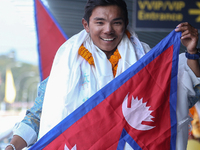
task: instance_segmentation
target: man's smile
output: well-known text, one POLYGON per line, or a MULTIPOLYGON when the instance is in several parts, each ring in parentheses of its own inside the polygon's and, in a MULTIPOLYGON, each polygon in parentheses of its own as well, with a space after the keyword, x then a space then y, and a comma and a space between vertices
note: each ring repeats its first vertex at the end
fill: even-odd
POLYGON ((102 40, 107 41, 112 41, 116 38, 101 38, 102 40))

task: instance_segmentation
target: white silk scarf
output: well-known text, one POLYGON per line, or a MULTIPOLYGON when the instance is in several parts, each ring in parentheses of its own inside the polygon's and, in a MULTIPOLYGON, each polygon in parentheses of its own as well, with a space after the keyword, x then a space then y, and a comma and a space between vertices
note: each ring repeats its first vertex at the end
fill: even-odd
MULTIPOLYGON (((111 64, 104 53, 97 47, 93 43, 88 33, 84 30, 79 33, 71 38, 62 45, 59 49, 55 57, 50 74, 45 93, 40 124, 39 139, 44 135, 51 129, 82 104, 90 97, 107 84, 114 79, 111 64), (94 59, 95 66, 90 65, 85 59, 78 55, 78 50, 82 43, 91 52, 94 59)), ((118 50, 121 56, 121 58, 118 63, 118 66, 116 76, 117 76, 127 69, 145 54, 144 48, 132 30, 130 39, 125 35, 118 46, 118 50)))

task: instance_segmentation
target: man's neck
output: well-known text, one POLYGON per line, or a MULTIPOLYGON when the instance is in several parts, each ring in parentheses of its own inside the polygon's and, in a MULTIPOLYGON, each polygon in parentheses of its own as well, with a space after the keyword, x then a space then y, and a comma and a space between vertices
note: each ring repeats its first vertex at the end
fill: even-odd
POLYGON ((108 60, 113 54, 116 50, 118 48, 113 49, 115 50, 110 51, 106 51, 102 50, 106 55, 108 60))

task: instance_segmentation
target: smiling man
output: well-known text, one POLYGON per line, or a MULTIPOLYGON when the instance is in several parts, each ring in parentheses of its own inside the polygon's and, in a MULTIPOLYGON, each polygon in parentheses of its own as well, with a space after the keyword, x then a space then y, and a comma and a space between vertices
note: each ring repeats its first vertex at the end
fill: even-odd
POLYGON ((82 23, 87 33, 89 33, 90 36, 94 44, 99 48, 106 54, 109 59, 110 57, 116 49, 122 38, 124 34, 127 24, 127 22, 123 12, 122 11, 117 5, 112 5, 110 6, 101 6, 97 7, 93 10, 92 14, 89 19, 89 21, 87 21, 84 19, 82 19, 82 23))
MULTIPOLYGON (((37 141, 38 136, 40 138, 87 100, 90 97, 136 62, 151 49, 147 44, 140 42, 133 30, 127 27, 128 23, 128 16, 126 4, 123 0, 88 0, 87 4, 86 4, 84 17, 82 21, 84 28, 81 32, 75 35, 64 43, 59 49, 55 57, 50 76, 42 82, 41 82, 35 104, 31 109, 27 111, 27 114, 21 123, 20 122, 14 131, 14 135, 10 145, 7 146, 6 150, 16 149, 18 150, 31 145, 37 141), (132 39, 138 42, 133 43, 132 39)), ((184 72, 188 78, 179 78, 178 85, 178 89, 183 89, 179 94, 185 96, 183 97, 179 96, 179 106, 184 104, 187 108, 181 109, 180 114, 177 114, 179 124, 182 128, 178 132, 187 138, 187 129, 188 123, 187 118, 188 102, 190 104, 190 108, 198 99, 190 93, 195 93, 193 86, 187 87, 182 87, 182 84, 187 80, 193 81, 195 87, 200 83, 198 78, 200 75, 200 70, 198 60, 199 55, 197 50, 198 34, 197 30, 188 23, 182 23, 177 26, 176 31, 182 32, 181 42, 186 47, 188 60, 184 55, 179 56, 185 58, 183 64, 179 69, 180 73, 184 72), (181 133, 185 130, 184 134, 181 133)), ((187 141, 177 138, 177 149, 185 149, 187 141)))

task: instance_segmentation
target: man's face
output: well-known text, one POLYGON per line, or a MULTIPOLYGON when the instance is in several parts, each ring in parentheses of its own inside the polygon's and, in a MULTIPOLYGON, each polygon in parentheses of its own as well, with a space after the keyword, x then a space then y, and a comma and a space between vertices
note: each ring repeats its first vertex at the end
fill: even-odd
POLYGON ((117 46, 120 42, 122 38, 126 27, 124 22, 124 18, 123 14, 121 10, 118 6, 113 5, 109 6, 99 6, 95 8, 92 12, 92 14, 89 20, 89 26, 87 23, 83 18, 83 25, 86 30, 90 35, 91 39, 92 39, 94 44, 107 54, 116 48, 117 46))

